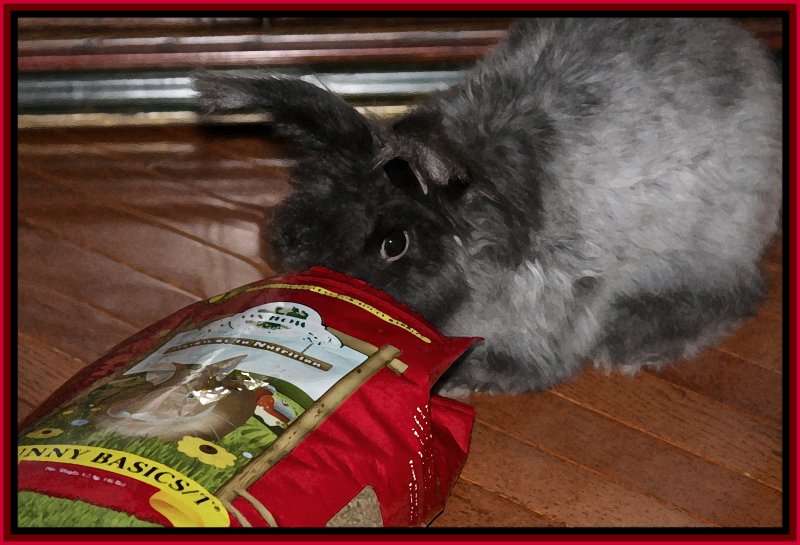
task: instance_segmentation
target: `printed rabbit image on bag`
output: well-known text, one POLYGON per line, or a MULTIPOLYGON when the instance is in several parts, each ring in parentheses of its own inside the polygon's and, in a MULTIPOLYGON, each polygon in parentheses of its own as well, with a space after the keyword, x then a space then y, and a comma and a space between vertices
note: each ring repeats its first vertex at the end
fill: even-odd
POLYGON ((387 121, 368 119, 336 96, 310 83, 272 74, 250 77, 200 73, 195 84, 209 110, 265 110, 274 114, 274 133, 291 138, 309 154, 293 171, 293 190, 263 234, 270 243, 271 263, 281 270, 298 270, 319 263, 370 282, 420 312, 448 334, 477 335, 486 338, 445 378, 443 393, 457 394, 472 390, 519 392, 550 387, 578 372, 585 363, 627 371, 689 358, 715 343, 754 312, 765 291, 757 262, 778 227, 782 190, 782 94, 776 68, 756 39, 727 21, 704 18, 547 18, 516 21, 505 40, 457 85, 428 98, 404 116, 387 121))

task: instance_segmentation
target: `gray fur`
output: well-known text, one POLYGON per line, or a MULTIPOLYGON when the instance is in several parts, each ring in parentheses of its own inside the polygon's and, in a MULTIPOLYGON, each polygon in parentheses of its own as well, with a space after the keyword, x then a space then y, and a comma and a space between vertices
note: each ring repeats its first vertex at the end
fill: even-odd
MULTIPOLYGON (((487 340, 449 375, 443 391, 454 394, 475 389, 514 392, 550 387, 576 373, 586 361, 627 371, 694 356, 753 313, 764 289, 757 263, 777 227, 782 190, 781 91, 774 67, 757 41, 726 21, 706 19, 534 19, 517 22, 506 41, 473 70, 462 84, 430 99, 404 119, 387 126, 368 122, 354 113, 338 138, 306 124, 299 129, 286 104, 271 97, 270 77, 258 81, 262 106, 276 111, 276 126, 292 136, 317 130, 315 157, 296 171, 295 191, 267 234, 288 269, 323 263, 372 282, 429 317, 448 334, 484 336, 487 340), (408 253, 393 263, 382 261, 377 249, 384 234, 402 229, 411 235, 408 253), (396 158, 406 162, 420 186, 409 188, 408 176, 386 175, 381 166, 396 158), (316 218, 317 225, 300 225, 303 218, 316 218)), ((293 107, 325 110, 325 97, 293 107)), ((205 81, 206 92, 224 84, 205 81)))

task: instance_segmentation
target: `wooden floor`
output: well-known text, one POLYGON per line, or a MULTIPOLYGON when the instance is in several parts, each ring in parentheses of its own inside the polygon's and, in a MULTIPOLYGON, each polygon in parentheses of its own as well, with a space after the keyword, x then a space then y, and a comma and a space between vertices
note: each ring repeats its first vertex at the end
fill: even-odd
MULTIPOLYGON (((230 132, 174 128, 29 130, 19 136, 18 296, 19 418, 23 417, 72 374, 129 335, 189 303, 266 276, 272 272, 259 255, 259 226, 287 193, 287 169, 293 162, 287 150, 272 141, 230 132)), ((702 527, 774 527, 782 524, 782 254, 778 240, 762 264, 770 285, 769 297, 757 316, 717 349, 706 352, 697 361, 676 365, 662 372, 644 372, 634 378, 591 371, 552 391, 514 397, 475 395, 470 400, 478 414, 468 462, 444 513, 434 522, 433 527, 583 527, 587 526, 702 527)))

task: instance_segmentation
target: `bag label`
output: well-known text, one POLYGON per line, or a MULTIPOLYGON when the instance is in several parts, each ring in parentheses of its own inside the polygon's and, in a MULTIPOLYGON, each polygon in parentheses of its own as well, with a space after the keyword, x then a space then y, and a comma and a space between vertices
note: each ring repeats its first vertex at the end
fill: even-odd
MULTIPOLYGON (((27 482, 29 491, 50 495, 62 488, 64 498, 81 499, 79 487, 95 487, 103 472, 80 480, 52 467, 54 463, 78 465, 120 475, 120 483, 130 482, 129 491, 144 490, 152 496, 132 498, 139 506, 131 509, 140 519, 158 523, 165 518, 174 526, 228 526, 230 517, 213 493, 273 443, 315 401, 369 357, 343 335, 344 341, 326 328, 319 313, 309 306, 289 301, 265 303, 179 332, 122 374, 88 393, 82 400, 48 417, 19 439, 20 483, 27 482), (132 483, 129 478, 156 487, 151 490, 132 483), (158 514, 148 518, 141 504, 158 514)), ((79 526, 85 504, 57 509, 55 525, 79 526)), ((114 498, 88 490, 84 495, 90 503, 119 510, 114 498)), ((25 526, 26 518, 42 519, 35 506, 20 501, 20 526, 25 526)))

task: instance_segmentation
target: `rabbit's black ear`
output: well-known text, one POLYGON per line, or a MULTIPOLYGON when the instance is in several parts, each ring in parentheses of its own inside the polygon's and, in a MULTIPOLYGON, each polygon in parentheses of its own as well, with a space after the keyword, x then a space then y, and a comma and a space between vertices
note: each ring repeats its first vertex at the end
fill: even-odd
POLYGON ((394 157, 385 161, 383 165, 383 170, 391 182, 406 193, 417 199, 420 199, 427 195, 428 190, 426 182, 421 177, 421 176, 409 162, 407 159, 400 157, 394 157))
POLYGON ((392 126, 390 139, 378 156, 391 180, 409 190, 409 181, 414 179, 423 195, 427 195, 434 189, 438 188, 454 195, 459 194, 469 183, 468 161, 462 149, 445 135, 438 114, 419 112, 415 112, 399 120, 392 126))
POLYGON ((203 71, 198 71, 193 74, 194 87, 206 112, 213 112, 237 110, 267 111, 272 113, 275 132, 292 139, 301 145, 315 151, 337 149, 358 152, 371 152, 375 146, 368 121, 352 107, 332 93, 302 80, 279 76, 241 76, 203 71))

